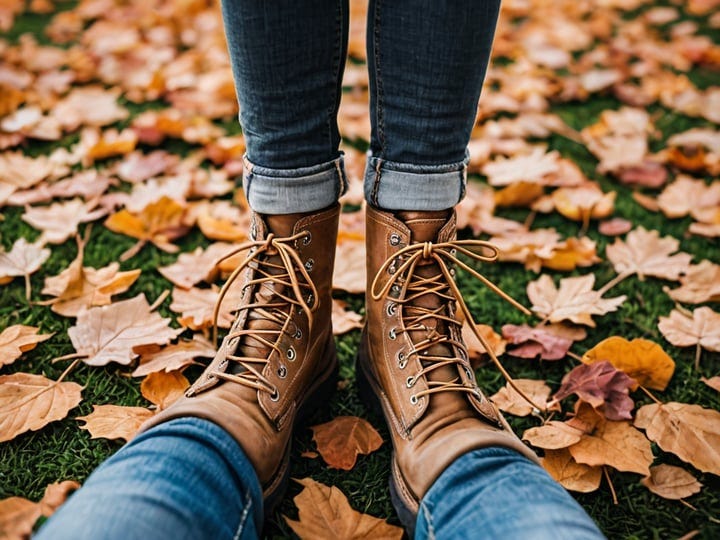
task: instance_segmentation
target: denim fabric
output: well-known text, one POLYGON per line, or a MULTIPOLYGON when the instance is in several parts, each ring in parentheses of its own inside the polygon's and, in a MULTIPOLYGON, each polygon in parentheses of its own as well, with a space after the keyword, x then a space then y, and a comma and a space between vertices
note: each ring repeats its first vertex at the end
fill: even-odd
POLYGON ((240 447, 231 436, 217 425, 199 418, 183 418, 161 424, 141 434, 103 463, 40 530, 35 538, 39 540, 212 540, 257 538, 262 526, 262 492, 254 470, 240 447))
POLYGON ((477 538, 512 540, 598 540, 604 537, 592 520, 572 497, 541 468, 516 452, 502 448, 486 448, 467 453, 456 460, 433 484, 422 500, 416 524, 415 539, 454 539, 477 538))
MULTIPOLYGON (((367 41, 370 78, 371 152, 365 177, 365 196, 372 205, 391 210, 438 210, 452 207, 464 196, 466 151, 487 66, 499 8, 499 0, 371 0, 368 10, 367 41)), ((348 0, 223 0, 223 15, 247 148, 247 163, 252 170, 244 183, 250 207, 261 213, 289 213, 314 211, 332 205, 347 187, 339 146, 337 118, 348 37, 348 0)))

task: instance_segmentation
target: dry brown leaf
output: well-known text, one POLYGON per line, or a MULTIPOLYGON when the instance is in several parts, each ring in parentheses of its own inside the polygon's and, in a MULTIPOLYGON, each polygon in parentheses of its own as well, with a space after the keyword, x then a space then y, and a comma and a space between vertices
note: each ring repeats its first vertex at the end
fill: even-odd
POLYGON ((382 444, 382 438, 369 422, 361 418, 352 416, 339 416, 329 422, 311 427, 318 451, 330 468, 350 470, 355 466, 358 454, 368 454, 378 449, 382 444))
POLYGON ((28 243, 24 237, 20 237, 13 245, 9 252, 2 251, 0 247, 0 283, 4 283, 6 278, 11 278, 24 275, 26 286, 26 297, 29 301, 31 294, 29 276, 38 270, 46 260, 50 257, 51 253, 50 249, 44 248, 42 244, 34 243, 28 243))
POLYGON ((663 350, 660 346, 651 341, 639 338, 629 341, 619 336, 613 336, 602 341, 583 355, 582 361, 587 364, 603 361, 608 361, 616 368, 634 379, 641 385, 645 387, 662 391, 666 388, 674 372, 675 363, 663 350))
POLYGON ((39 504, 21 497, 11 497, 0 500, 0 539, 5 540, 24 540, 30 537, 33 527, 42 514, 39 504))
POLYGON ((617 193, 613 192, 604 193, 598 185, 591 183, 575 187, 562 187, 554 191, 551 196, 556 210, 565 217, 577 221, 586 221, 590 219, 601 219, 609 216, 614 210, 614 203, 617 193))
POLYGON ((699 492, 702 488, 702 484, 696 480, 694 476, 682 468, 665 464, 661 464, 650 468, 650 476, 642 479, 641 484, 648 488, 652 492, 661 497, 668 499, 677 500, 685 498, 699 492))
POLYGON ((199 282, 204 281, 210 283, 216 278, 218 262, 236 248, 233 244, 218 242, 209 246, 204 250, 200 247, 196 248, 193 252, 180 254, 176 262, 167 266, 159 267, 158 270, 163 276, 174 284, 182 288, 188 289, 199 282))
POLYGON ((8 197, 17 190, 29 188, 43 180, 60 178, 68 172, 68 167, 64 164, 51 160, 49 156, 30 157, 18 152, 2 152, 0 156, 0 204, 3 204, 8 197))
POLYGON ((122 180, 132 183, 138 183, 167 172, 175 167, 179 162, 179 156, 167 152, 163 150, 156 150, 147 154, 143 154, 140 152, 133 152, 125 156, 115 167, 115 172, 122 180))
POLYGON ((638 191, 633 191, 632 196, 633 200, 639 204, 643 208, 651 212, 659 212, 659 207, 657 201, 655 198, 644 194, 638 191))
POLYGON ((674 454, 703 472, 709 472, 720 475, 720 412, 702 407, 698 405, 673 402, 660 404, 654 403, 642 407, 637 411, 635 426, 646 430, 647 437, 658 445, 663 450, 674 454))
POLYGON ((89 431, 92 439, 101 438, 112 439, 122 439, 128 442, 135 435, 142 424, 154 415, 154 412, 146 408, 111 405, 93 405, 93 412, 86 416, 75 419, 86 423, 79 428, 89 431))
POLYGON ((24 325, 13 325, 4 329, 0 334, 0 367, 11 364, 25 352, 29 351, 35 348, 37 344, 48 339, 55 334, 38 334, 38 328, 24 325))
POLYGON ((351 310, 346 310, 347 304, 346 302, 333 298, 332 301, 332 319, 333 335, 340 335, 363 326, 361 315, 351 310))
POLYGON ((596 243, 587 237, 561 240, 559 234, 553 229, 539 229, 531 231, 522 228, 518 230, 512 230, 493 237, 489 240, 499 249, 499 260, 522 262, 527 269, 539 272, 543 266, 556 270, 569 271, 579 266, 583 267, 590 266, 600 261, 596 253, 596 243))
POLYGON ((680 277, 681 287, 666 291, 671 298, 679 302, 690 303, 701 303, 715 301, 720 301, 720 265, 715 264, 708 260, 703 260, 697 265, 690 266, 686 274, 680 277))
POLYGON ((25 205, 52 201, 53 199, 80 196, 89 201, 103 195, 111 185, 117 185, 117 180, 102 172, 94 169, 80 171, 69 177, 53 183, 43 182, 29 190, 17 191, 8 198, 8 204, 15 205, 25 205))
POLYGON ((597 168, 600 173, 618 172, 626 168, 637 166, 642 164, 648 152, 648 146, 647 137, 652 128, 649 114, 644 109, 625 107, 618 110, 606 110, 601 113, 599 122, 585 128, 581 132, 581 136, 589 151, 595 155, 600 161, 597 168))
POLYGON ((557 322, 568 320, 574 323, 595 327, 592 315, 603 315, 611 311, 615 311, 626 299, 625 295, 607 299, 602 298, 599 292, 592 290, 595 279, 594 274, 561 279, 558 289, 549 275, 544 274, 537 280, 530 282, 527 287, 527 294, 533 305, 532 310, 551 322, 557 322))
POLYGON ((228 242, 240 242, 248 239, 248 232, 250 225, 250 213, 224 200, 209 202, 204 201, 194 206, 189 213, 197 219, 197 224, 204 236, 210 239, 228 242))
POLYGON ((80 488, 80 484, 77 481, 67 480, 65 481, 49 484, 46 488, 43 496, 39 503, 42 515, 48 518, 64 503, 71 493, 80 488))
POLYGON ((529 154, 518 155, 511 158, 505 158, 501 157, 483 166, 481 172, 488 177, 488 183, 493 186, 506 186, 518 182, 533 183, 545 185, 550 183, 547 177, 559 171, 558 161, 560 157, 559 153, 555 150, 547 153, 543 147, 534 147, 529 154))
POLYGON ((194 359, 199 358, 211 358, 215 356, 216 347, 200 334, 194 334, 192 340, 182 340, 175 344, 171 344, 164 347, 158 351, 148 352, 143 352, 138 367, 131 373, 135 377, 141 377, 156 372, 162 371, 169 372, 182 369, 194 363, 194 359))
POLYGON ((701 377, 701 381, 711 388, 719 392, 720 392, 720 376, 716 376, 709 378, 701 377))
POLYGON ((601 420, 591 433, 584 434, 579 442, 569 447, 569 452, 578 463, 594 466, 608 465, 620 471, 633 472, 646 476, 650 474, 649 467, 654 458, 652 453, 650 441, 639 431, 632 426, 630 422, 617 422, 601 420))
POLYGON ((525 431, 522 438, 533 446, 547 450, 554 450, 567 448, 580 441, 583 435, 583 431, 567 424, 559 421, 550 420, 543 425, 538 427, 531 428, 525 431))
POLYGON ((543 468, 559 483, 568 490, 586 493, 592 492, 599 488, 602 477, 602 467, 577 463, 566 448, 554 450, 546 450, 544 456, 541 460, 543 468))
POLYGON ((166 408, 183 395, 185 391, 189 386, 189 382, 185 376, 179 371, 158 371, 149 374, 141 383, 141 394, 149 401, 157 406, 158 410, 162 410, 166 408))
MULTIPOLYGON (((466 346, 468 354, 470 359, 476 361, 481 360, 487 352, 484 346, 472 330, 467 320, 464 320, 461 330, 463 340, 466 346)), ((501 335, 495 332, 491 326, 482 324, 476 324, 475 328, 485 340, 492 349, 495 356, 500 356, 505 353, 506 342, 501 335)))
POLYGON ((159 314, 152 312, 143 293, 133 298, 108 305, 81 310, 77 318, 76 325, 68 329, 68 334, 78 355, 83 357, 85 363, 92 366, 103 366, 111 362, 127 365, 139 355, 132 349, 145 345, 154 344, 166 344, 180 334, 182 330, 169 327, 170 319, 162 318, 159 314))
POLYGON ((103 217, 107 212, 102 208, 96 209, 97 202, 86 203, 82 199, 76 198, 69 201, 56 203, 42 207, 27 207, 21 219, 33 227, 42 231, 40 239, 41 243, 62 244, 70 237, 77 234, 78 226, 82 223, 86 223, 103 217))
MULTIPOLYGON (((533 413, 533 407, 512 387, 508 383, 490 398, 500 410, 513 415, 522 417, 527 416, 533 413)), ((560 406, 556 403, 548 408, 549 397, 551 392, 550 388, 543 380, 521 379, 514 379, 513 381, 523 392, 527 396, 535 403, 544 408, 543 411, 553 410, 560 411, 560 406)))
POLYGON ((660 238, 659 232, 654 230, 648 231, 642 227, 638 227, 627 235, 625 242, 617 238, 613 244, 606 247, 606 254, 618 274, 627 276, 635 274, 642 280, 646 275, 671 280, 676 280, 688 270, 692 256, 686 253, 678 253, 672 256, 679 248, 679 242, 676 238, 668 236, 660 238))
POLYGON ((676 309, 672 310, 668 317, 660 317, 658 327, 665 338, 672 344, 678 347, 686 347, 695 346, 716 352, 720 352, 720 314, 707 307, 701 307, 694 310, 691 317, 676 309))
POLYGON ((105 226, 114 232, 120 233, 138 239, 138 244, 121 257, 121 261, 128 258, 138 251, 146 242, 151 242, 161 249, 168 252, 173 253, 178 251, 178 247, 171 242, 187 233, 189 228, 184 221, 185 208, 173 200, 163 196, 160 200, 147 206, 142 212, 136 215, 124 210, 110 216, 105 222, 105 226))
MULTIPOLYGON (((198 330, 210 327, 213 323, 213 315, 216 304, 219 298, 219 289, 214 285, 208 289, 202 289, 194 287, 187 290, 174 287, 170 309, 174 312, 180 314, 177 320, 180 324, 193 330, 198 330)), ((229 328, 234 318, 232 313, 238 304, 240 287, 232 287, 224 298, 218 316, 217 325, 221 328, 229 328)))
POLYGON ((82 387, 76 383, 68 382, 54 381, 40 375, 24 373, 13 374, 0 376, 0 442, 8 441, 20 434, 29 431, 37 431, 49 423, 66 417, 69 411, 80 403, 82 387))
POLYGON ((675 181, 668 185, 658 197, 658 206, 667 217, 678 218, 690 214, 696 219, 709 209, 716 208, 720 205, 720 180, 708 185, 702 180, 683 175, 679 175, 675 181))
POLYGON ((358 512, 351 508, 344 494, 337 487, 324 485, 309 478, 297 480, 305 489, 293 499, 299 511, 297 521, 284 517, 285 521, 302 540, 363 540, 370 538, 377 540, 400 540, 404 533, 404 529, 389 524, 384 520, 358 512))
POLYGON ((116 103, 120 93, 119 89, 107 90, 97 86, 76 87, 53 107, 52 114, 67 131, 73 131, 82 125, 99 127, 108 125, 128 117, 128 110, 116 103))

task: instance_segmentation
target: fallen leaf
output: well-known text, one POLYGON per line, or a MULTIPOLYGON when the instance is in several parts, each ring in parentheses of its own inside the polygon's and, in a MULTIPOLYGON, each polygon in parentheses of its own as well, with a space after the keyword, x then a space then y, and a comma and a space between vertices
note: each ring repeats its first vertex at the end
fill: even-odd
POLYGON ((171 242, 187 233, 189 228, 183 221, 185 211, 184 207, 168 197, 162 197, 160 200, 147 206, 143 211, 136 215, 124 209, 110 216, 105 222, 105 226, 114 232, 120 233, 138 239, 138 244, 121 256, 121 260, 125 260, 133 255, 148 242, 155 244, 158 248, 171 253, 178 252, 178 247, 171 242))
POLYGON ((233 205, 228 201, 221 200, 210 203, 200 203, 191 210, 192 215, 196 217, 197 224, 204 236, 210 239, 228 242, 240 242, 248 239, 248 232, 250 225, 250 213, 242 211, 238 206, 233 205))
MULTIPOLYGON (((533 407, 507 382, 506 385, 490 398, 500 410, 513 415, 522 417, 527 416, 533 413, 533 407)), ((548 407, 549 398, 551 391, 550 387, 543 380, 521 379, 514 379, 513 381, 520 389, 524 393, 535 403, 542 407, 544 411, 551 410, 560 411, 559 405, 555 404, 548 407)))
POLYGON ((82 387, 75 383, 54 381, 40 375, 24 373, 13 374, 0 376, 0 442, 11 440, 20 434, 29 431, 37 431, 49 423, 66 417, 69 411, 80 403, 82 387))
POLYGON ((522 439, 529 442, 533 446, 547 450, 555 450, 567 448, 580 441, 583 435, 583 431, 573 427, 564 422, 550 420, 541 426, 528 429, 523 434, 522 439))
POLYGON ((33 273, 39 270, 43 263, 50 257, 51 253, 50 249, 44 248, 41 244, 33 243, 28 243, 24 237, 20 237, 13 245, 9 252, 2 251, 0 247, 0 283, 3 283, 5 278, 11 278, 24 275, 26 284, 26 299, 30 299, 31 293, 29 276, 33 273))
POLYGON ((148 374, 141 383, 140 389, 143 397, 158 407, 158 411, 166 408, 183 395, 185 391, 190 385, 186 377, 179 371, 159 371, 148 374))
POLYGON ((117 185, 117 180, 102 172, 95 169, 81 170, 70 177, 51 183, 43 182, 28 190, 17 191, 8 198, 8 204, 15 205, 24 205, 48 202, 57 198, 66 198, 80 196, 89 201, 103 195, 111 185, 117 185))
POLYGON ((143 345, 156 344, 165 344, 179 335, 184 330, 169 328, 170 319, 164 318, 152 311, 143 293, 133 298, 108 305, 84 309, 78 314, 76 324, 68 329, 68 335, 78 355, 84 357, 82 361, 91 366, 104 366, 111 362, 127 365, 139 355, 132 349, 143 345))
POLYGON ((651 212, 657 212, 660 210, 656 199, 655 198, 644 194, 638 191, 633 191, 632 196, 633 200, 639 204, 643 208, 651 212))
POLYGON ((697 265, 690 266, 686 274, 680 277, 681 287, 667 291, 668 295, 674 300, 685 303, 692 303, 694 304, 715 301, 720 301, 720 265, 715 264, 708 260, 703 260, 697 265))
POLYGON ((493 186, 506 186, 518 182, 547 184, 547 177, 559 171, 558 160, 560 156, 558 152, 554 150, 547 153, 543 147, 535 147, 529 153, 506 158, 500 157, 482 167, 481 172, 488 177, 488 183, 493 186))
POLYGON ((75 419, 86 423, 79 428, 89 431, 92 439, 101 438, 112 439, 121 439, 128 441, 133 438, 143 423, 154 415, 154 412, 146 408, 111 405, 93 405, 93 412, 86 416, 75 419))
POLYGON ((69 94, 57 103, 52 110, 52 114, 67 131, 75 131, 80 125, 91 126, 105 126, 127 118, 129 113, 124 107, 118 105, 117 100, 120 94, 120 89, 107 90, 97 86, 74 87, 69 94))
POLYGON ((648 112, 639 108, 623 107, 618 110, 606 109, 600 115, 600 120, 595 124, 585 127, 581 132, 581 137, 588 150, 599 159, 597 170, 601 173, 616 173, 630 167, 642 166, 648 151, 648 143, 647 138, 652 126, 648 112))
MULTIPOLYGON (((468 355, 471 360, 477 361, 482 359, 487 353, 485 347, 472 330, 467 320, 464 320, 461 330, 462 337, 467 349, 468 355)), ((496 357, 502 355, 505 351, 506 341, 498 334, 494 330, 491 326, 483 324, 475 324, 476 329, 491 348, 496 357)))
POLYGON ((716 376, 709 378, 701 377, 701 381, 711 388, 719 392, 720 392, 720 376, 716 376))
POLYGON ((0 500, 0 538, 4 540, 23 540, 29 538, 36 522, 42 514, 39 504, 21 497, 11 497, 0 500))
POLYGON ((675 363, 663 350, 659 345, 651 341, 639 338, 629 341, 619 336, 613 336, 602 341, 586 352, 582 358, 582 362, 588 364, 605 361, 609 362, 616 368, 636 380, 638 384, 645 387, 662 391, 666 388, 675 370, 675 363))
POLYGON ((626 184, 655 188, 659 188, 667 181, 668 175, 668 171, 662 164, 651 161, 646 161, 639 165, 624 168, 619 171, 617 175, 620 181, 626 184))
POLYGON ((631 230, 633 225, 632 222, 622 218, 615 218, 602 222, 598 225, 598 229, 601 234, 608 236, 618 236, 626 233, 631 230))
POLYGON ((559 483, 567 490, 585 493, 593 492, 599 488, 602 477, 602 467, 598 466, 592 466, 577 463, 566 448, 552 450, 546 450, 544 456, 541 460, 543 468, 559 483))
POLYGON ((140 152, 133 152, 127 155, 116 165, 115 170, 116 174, 124 181, 132 183, 138 183, 167 172, 176 166, 180 161, 178 156, 167 152, 163 150, 156 150, 147 154, 143 154, 140 152))
POLYGON ((720 475, 720 412, 704 408, 699 405, 671 402, 660 404, 654 403, 641 407, 636 413, 635 426, 645 430, 648 438, 657 444, 662 450, 675 454, 682 460, 689 463, 701 471, 720 475))
POLYGON ((49 484, 46 488, 43 496, 39 503, 42 515, 49 518, 67 499, 71 493, 80 488, 80 484, 77 481, 67 480, 66 481, 49 484))
POLYGON ((200 247, 196 248, 193 252, 180 254, 176 262, 170 265, 159 267, 158 272, 175 285, 187 289, 201 281, 211 282, 216 278, 218 262, 236 248, 233 244, 218 242, 209 246, 204 250, 200 247))
POLYGON ((614 244, 606 246, 606 255, 613 265, 617 273, 623 275, 630 275, 637 274, 642 281, 646 276, 658 277, 669 280, 676 280, 688 270, 692 256, 686 253, 678 253, 672 256, 679 248, 679 242, 676 238, 668 236, 660 238, 658 231, 648 231, 642 227, 638 227, 627 235, 625 243, 619 239, 615 240, 614 244))
POLYGON ((196 358, 214 358, 216 351, 216 347, 200 334, 194 334, 192 340, 182 340, 175 344, 168 345, 156 352, 142 353, 138 367, 133 371, 132 376, 137 377, 145 376, 151 373, 163 371, 170 372, 183 369, 189 365, 193 364, 196 358))
POLYGON ((696 480, 694 476, 682 468, 665 464, 661 464, 650 468, 650 476, 642 479, 641 484, 648 488, 653 493, 663 498, 675 500, 686 498, 701 491, 702 484, 696 480))
POLYGON ((96 202, 86 203, 82 199, 76 198, 69 201, 57 203, 42 207, 26 207, 22 219, 33 227, 42 231, 40 241, 44 243, 61 244, 71 237, 77 234, 78 226, 82 223, 86 223, 103 217, 107 212, 104 208, 96 209, 96 202))
POLYGON ((698 346, 711 351, 720 352, 720 314, 707 307, 701 307, 694 310, 691 317, 676 309, 672 310, 668 317, 660 317, 658 326, 665 339, 675 346, 680 347, 698 346))
POLYGON ((601 219, 610 215, 614 210, 614 201, 618 193, 614 192, 604 193, 598 185, 590 183, 585 185, 573 187, 562 187, 554 191, 551 196, 555 209, 566 218, 577 221, 586 221, 590 219, 601 219))
POLYGON ((509 348, 507 352, 512 356, 524 358, 538 358, 542 360, 559 360, 565 357, 573 343, 573 339, 555 333, 543 326, 531 327, 527 325, 508 325, 502 326, 502 336, 510 344, 518 346, 509 348))
MULTIPOLYGON (((186 290, 177 287, 173 289, 172 302, 169 307, 174 312, 180 314, 177 320, 180 324, 193 330, 198 330, 208 328, 213 324, 213 316, 216 304, 219 298, 219 289, 215 285, 208 289, 202 289, 194 287, 186 290)), ((237 295, 233 296, 232 291, 239 291, 239 287, 233 287, 224 298, 217 320, 218 328, 229 328, 234 318, 233 313, 239 302, 237 295)))
POLYGON ((284 517, 285 521, 302 540, 364 540, 368 538, 379 540, 400 540, 404 533, 404 529, 389 524, 384 520, 358 512, 351 508, 344 494, 337 487, 324 485, 309 478, 297 480, 304 488, 302 492, 293 499, 299 511, 297 521, 284 517))
POLYGON ((382 438, 369 422, 361 418, 352 416, 339 416, 329 422, 311 427, 318 451, 328 465, 332 468, 350 470, 354 467, 358 454, 368 454, 378 449, 382 444, 382 438))
POLYGON ((11 364, 25 352, 29 351, 35 348, 37 344, 48 339, 55 334, 38 334, 38 328, 24 325, 13 325, 5 328, 0 334, 0 367, 11 364))
POLYGON ((538 280, 532 281, 527 285, 527 294, 533 305, 532 310, 551 322, 559 322, 567 319, 573 323, 596 327, 591 315, 603 315, 611 311, 615 311, 626 299, 625 295, 607 299, 602 298, 599 292, 592 290, 595 279, 594 274, 561 279, 558 289, 549 275, 543 273, 538 280))
POLYGON ((362 328, 362 315, 359 314, 351 310, 346 310, 347 304, 346 302, 333 298, 332 301, 332 326, 334 335, 340 335, 348 332, 354 329, 362 328))
POLYGON ((720 182, 716 181, 708 185, 702 180, 683 175, 679 175, 674 182, 668 185, 658 197, 657 201, 660 209, 667 217, 678 218, 690 214, 697 219, 711 208, 717 208, 720 203, 720 182))
POLYGON ((585 364, 577 366, 564 376, 560 388, 554 395, 554 399, 561 400, 570 395, 574 394, 597 410, 601 411, 608 420, 630 420, 634 402, 629 396, 629 391, 637 387, 636 381, 606 361, 601 361, 589 365, 585 364))

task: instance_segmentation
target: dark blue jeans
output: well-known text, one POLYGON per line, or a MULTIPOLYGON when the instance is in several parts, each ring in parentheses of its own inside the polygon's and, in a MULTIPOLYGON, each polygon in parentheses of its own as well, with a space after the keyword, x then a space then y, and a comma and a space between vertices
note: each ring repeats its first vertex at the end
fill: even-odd
MULTIPOLYGON (((153 427, 122 448, 95 471, 85 483, 39 531, 36 540, 223 540, 256 539, 262 527, 262 492, 253 468, 240 447, 227 432, 211 422, 197 418, 183 418, 153 427)), ((511 540, 597 540, 603 537, 586 513, 545 471, 516 452, 499 447, 472 451, 460 457, 440 476, 422 500, 416 527, 416 538, 443 539, 480 538, 511 540)))
MULTIPOLYGON (((367 38, 372 133, 365 179, 365 193, 369 204, 391 210, 440 210, 452 207, 463 197, 466 177, 466 151, 487 66, 499 8, 500 0, 369 0, 367 38)), ((348 35, 348 0, 223 0, 223 12, 247 147, 244 187, 251 207, 262 213, 292 213, 318 210, 335 203, 346 187, 337 120, 348 35)))

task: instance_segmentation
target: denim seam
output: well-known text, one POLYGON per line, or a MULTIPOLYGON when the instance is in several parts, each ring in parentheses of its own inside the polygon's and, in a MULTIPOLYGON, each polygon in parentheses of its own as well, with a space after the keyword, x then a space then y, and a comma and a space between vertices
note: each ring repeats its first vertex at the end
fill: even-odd
POLYGON ((236 530, 233 540, 239 540, 244 530, 245 524, 252 508, 252 497, 251 490, 248 488, 245 494, 245 499, 246 503, 244 506, 243 511, 240 517, 240 521, 236 530))
POLYGON ((383 106, 383 88, 381 71, 380 66, 380 48, 379 44, 380 40, 380 6, 381 0, 376 0, 375 3, 373 41, 373 52, 374 56, 376 103, 376 126, 381 156, 386 153, 386 141, 384 131, 385 127, 384 123, 383 106))
POLYGON ((371 202, 374 206, 379 207, 379 199, 378 197, 380 185, 381 172, 381 168, 383 160, 377 157, 377 163, 375 169, 375 173, 372 193, 371 196, 371 202))
POLYGON ((432 515, 430 510, 428 506, 424 500, 421 500, 420 504, 421 506, 421 511, 420 513, 426 521, 428 529, 428 539, 433 540, 436 538, 434 526, 432 519, 432 515))
POLYGON ((334 48, 335 52, 333 59, 334 73, 335 73, 336 89, 335 97, 327 112, 327 125, 329 141, 329 149, 331 154, 336 151, 333 139, 333 123, 334 113, 337 109, 338 105, 338 93, 337 89, 338 83, 338 79, 340 75, 340 68, 342 61, 340 51, 342 47, 342 2, 337 2, 338 9, 336 13, 336 22, 335 26, 336 32, 336 42, 338 46, 334 48))

